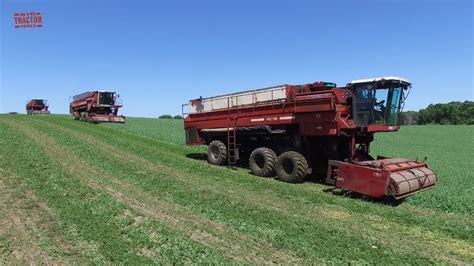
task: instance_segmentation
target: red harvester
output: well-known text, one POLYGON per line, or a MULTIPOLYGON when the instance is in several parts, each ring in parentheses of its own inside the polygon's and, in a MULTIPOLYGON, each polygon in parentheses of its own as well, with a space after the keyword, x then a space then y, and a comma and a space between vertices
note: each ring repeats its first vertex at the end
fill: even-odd
POLYGON ((336 87, 335 83, 323 82, 301 85, 284 85, 207 98, 192 99, 189 104, 189 111, 184 121, 187 145, 202 144, 208 145, 208 161, 213 164, 235 164, 239 160, 248 160, 251 171, 255 175, 269 177, 276 175, 279 180, 295 183, 302 182, 310 174, 340 188, 377 198, 387 196, 399 199, 421 190, 432 188, 436 183, 437 177, 424 161, 381 157, 373 158, 369 153, 374 134, 378 132, 391 132, 399 130, 398 117, 411 84, 408 80, 398 77, 385 77, 352 81, 344 87, 336 87))
POLYGON ((34 114, 50 114, 50 112, 48 110, 49 106, 47 100, 41 99, 31 99, 33 100, 29 100, 26 104, 26 110, 27 114, 33 115, 34 114))
POLYGON ((122 105, 118 100, 118 96, 115 92, 97 91, 87 92, 75 96, 74 95, 70 104, 70 112, 75 120, 80 120, 95 123, 106 122, 125 123, 125 117, 117 114, 122 105))

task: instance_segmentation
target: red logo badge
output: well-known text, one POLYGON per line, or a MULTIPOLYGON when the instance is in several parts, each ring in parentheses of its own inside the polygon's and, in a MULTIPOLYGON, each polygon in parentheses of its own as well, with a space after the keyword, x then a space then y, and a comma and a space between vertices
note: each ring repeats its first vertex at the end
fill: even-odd
POLYGON ((15 27, 16 28, 41 28, 42 26, 42 14, 39 12, 23 12, 19 13, 14 13, 15 27))

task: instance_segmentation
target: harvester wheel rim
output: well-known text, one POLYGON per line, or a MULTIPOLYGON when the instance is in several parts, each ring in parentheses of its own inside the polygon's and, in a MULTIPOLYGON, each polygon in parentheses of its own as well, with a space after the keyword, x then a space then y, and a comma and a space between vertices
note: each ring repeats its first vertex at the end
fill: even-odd
POLYGON ((214 146, 210 149, 212 149, 212 155, 215 157, 213 158, 218 158, 220 152, 218 147, 216 146, 214 146))

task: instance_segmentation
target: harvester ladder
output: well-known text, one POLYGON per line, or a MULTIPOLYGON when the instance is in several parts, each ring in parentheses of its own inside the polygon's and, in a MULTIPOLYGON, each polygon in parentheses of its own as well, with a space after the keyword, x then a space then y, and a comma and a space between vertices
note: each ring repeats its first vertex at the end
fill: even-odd
POLYGON ((227 130, 227 141, 228 161, 228 165, 235 165, 237 160, 237 141, 236 136, 237 126, 236 119, 230 118, 229 123, 227 130))
POLYGON ((236 97, 236 101, 235 105, 231 102, 232 98, 230 97, 226 100, 228 100, 228 116, 227 139, 227 153, 228 165, 231 166, 236 165, 237 159, 237 141, 236 137, 237 125, 237 116, 234 117, 232 113, 234 108, 237 113, 238 109, 238 100, 236 97))

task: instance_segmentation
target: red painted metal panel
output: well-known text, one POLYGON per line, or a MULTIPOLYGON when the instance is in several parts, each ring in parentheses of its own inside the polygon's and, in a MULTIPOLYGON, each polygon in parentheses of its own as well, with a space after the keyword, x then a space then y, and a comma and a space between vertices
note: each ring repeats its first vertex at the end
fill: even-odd
POLYGON ((386 132, 397 131, 400 127, 401 126, 395 125, 369 125, 367 128, 367 132, 386 132))
MULTIPOLYGON (((266 125, 289 125, 297 123, 307 123, 303 127, 302 135, 337 135, 339 130, 337 121, 339 117, 336 112, 335 95, 333 90, 308 91, 294 95, 295 90, 308 89, 312 86, 308 86, 308 88, 291 86, 287 88, 288 92, 288 97, 286 103, 280 102, 266 104, 268 105, 241 106, 234 108, 217 110, 212 112, 208 112, 189 114, 185 120, 185 128, 195 127, 198 131, 202 129, 223 128, 228 126, 228 120, 237 118, 236 126, 241 127, 245 126, 266 125)), ((349 108, 341 108, 347 111, 349 108)))
POLYGON ((360 193, 366 195, 374 197, 381 197, 385 195, 389 183, 390 171, 382 169, 372 168, 365 166, 351 163, 339 162, 339 167, 337 175, 336 183, 336 187, 360 193))
POLYGON ((336 135, 338 134, 337 123, 316 123, 312 122, 314 123, 300 123, 300 134, 303 136, 319 136, 336 135))

